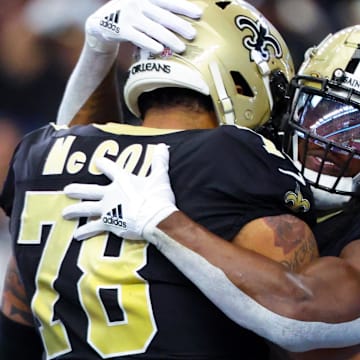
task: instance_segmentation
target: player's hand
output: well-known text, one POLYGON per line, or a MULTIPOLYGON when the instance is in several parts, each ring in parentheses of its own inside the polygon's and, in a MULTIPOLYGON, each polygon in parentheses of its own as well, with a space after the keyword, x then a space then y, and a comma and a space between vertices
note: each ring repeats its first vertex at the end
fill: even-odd
POLYGON ((182 53, 185 49, 185 45, 176 34, 180 35, 186 39, 193 39, 196 34, 196 32, 191 23, 178 15, 184 15, 190 18, 199 18, 203 12, 199 7, 187 0, 111 0, 87 18, 85 29, 87 41, 94 49, 104 52, 123 41, 128 41, 141 48, 146 49, 155 54, 162 52, 165 46, 170 48, 175 52, 182 53))
POLYGON ((71 184, 65 187, 64 192, 71 198, 93 201, 85 201, 66 207, 63 211, 64 219, 72 219, 82 217, 101 217, 95 220, 90 220, 75 231, 74 237, 80 241, 106 231, 112 232, 118 236, 133 240, 142 239, 144 227, 150 224, 155 226, 164 219, 177 210, 175 203, 175 197, 172 191, 168 174, 169 151, 165 144, 160 144, 155 147, 150 175, 144 177, 136 176, 122 169, 114 162, 106 158, 98 159, 96 165, 112 182, 105 186, 86 184, 71 184))

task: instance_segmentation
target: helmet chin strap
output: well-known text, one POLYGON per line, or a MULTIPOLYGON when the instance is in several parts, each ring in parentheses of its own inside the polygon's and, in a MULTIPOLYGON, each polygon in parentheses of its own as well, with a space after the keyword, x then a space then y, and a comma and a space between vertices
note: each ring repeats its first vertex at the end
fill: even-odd
MULTIPOLYGON (((344 206, 351 198, 351 196, 332 193, 315 187, 311 186, 314 197, 315 203, 316 208, 320 210, 327 210, 339 208, 344 206)), ((337 189, 345 191, 351 191, 353 186, 353 179, 350 177, 342 177, 337 185, 337 189)), ((335 182, 337 178, 333 176, 322 174, 319 180, 320 185, 328 187, 332 187, 335 182)), ((316 181, 318 173, 312 170, 305 168, 304 171, 304 178, 312 181, 316 181)))

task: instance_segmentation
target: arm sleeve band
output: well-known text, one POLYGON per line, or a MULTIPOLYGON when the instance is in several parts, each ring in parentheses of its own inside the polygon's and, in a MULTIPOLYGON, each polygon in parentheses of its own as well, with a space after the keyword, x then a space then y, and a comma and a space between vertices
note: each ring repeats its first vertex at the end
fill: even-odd
POLYGON ((13 321, 8 318, 0 311, 0 359, 5 360, 16 360, 20 359, 33 360, 42 360, 43 348, 39 335, 33 327, 26 326, 13 321))
POLYGON ((86 33, 86 40, 78 61, 69 79, 58 111, 56 123, 59 125, 68 125, 84 104, 91 95, 103 80, 108 73, 117 58, 119 48, 119 44, 115 43, 103 43, 86 33))
POLYGON ((144 232, 144 236, 147 240, 156 245, 159 251, 163 254, 186 276, 203 292, 205 296, 215 304, 222 312, 239 325, 252 331, 287 350, 295 352, 302 352, 315 349, 326 348, 336 348, 352 346, 360 343, 360 318, 352 321, 340 323, 331 323, 302 321, 285 317, 271 311, 258 303, 238 288, 228 279, 223 271, 209 263, 205 258, 180 244, 156 227, 149 225, 144 232))

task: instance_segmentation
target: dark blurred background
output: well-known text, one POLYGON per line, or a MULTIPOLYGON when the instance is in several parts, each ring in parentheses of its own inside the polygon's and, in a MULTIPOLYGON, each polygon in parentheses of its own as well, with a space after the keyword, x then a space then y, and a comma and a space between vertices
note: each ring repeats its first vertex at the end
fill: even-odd
MULTIPOLYGON (((23 133, 55 119, 59 103, 68 77, 76 61, 83 42, 83 27, 86 17, 102 4, 105 0, 14 0, 0 0, 0 117, 10 119, 12 123, 17 124, 23 133)), ((360 21, 360 0, 339 0, 335 1, 315 0, 249 0, 275 24, 287 42, 292 53, 296 68, 301 63, 304 50, 315 44, 327 34, 346 26, 355 24, 360 21)))

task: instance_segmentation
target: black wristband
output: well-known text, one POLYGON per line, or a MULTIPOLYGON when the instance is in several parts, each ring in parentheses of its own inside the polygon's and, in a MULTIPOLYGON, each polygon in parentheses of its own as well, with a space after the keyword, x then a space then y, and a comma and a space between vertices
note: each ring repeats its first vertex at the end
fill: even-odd
POLYGON ((42 360, 43 348, 40 337, 35 328, 18 323, 9 319, 0 310, 0 360, 16 360, 20 359, 33 360, 42 360))

